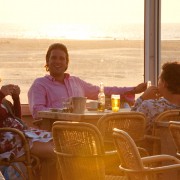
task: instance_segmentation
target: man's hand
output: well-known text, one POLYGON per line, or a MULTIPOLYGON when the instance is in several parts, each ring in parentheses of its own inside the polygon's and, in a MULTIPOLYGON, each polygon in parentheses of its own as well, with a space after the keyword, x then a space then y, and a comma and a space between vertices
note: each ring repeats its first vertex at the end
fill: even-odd
POLYGON ((141 95, 142 100, 154 99, 158 99, 160 96, 161 98, 161 96, 159 92, 157 87, 155 86, 150 86, 142 95, 142 97, 141 95))
POLYGON ((5 85, 1 87, 1 91, 5 96, 9 95, 13 95, 12 94, 14 90, 14 85, 12 84, 8 84, 10 85, 5 85))
POLYGON ((19 97, 20 93, 20 87, 18 85, 14 85, 13 90, 12 97, 14 98, 19 97))
POLYGON ((147 88, 147 83, 142 83, 138 84, 136 87, 133 87, 135 88, 130 91, 124 93, 125 95, 132 94, 138 94, 144 92, 147 88))
POLYGON ((5 85, 1 87, 1 91, 5 96, 10 95, 13 97, 18 97, 20 93, 20 89, 19 86, 12 84, 7 84, 9 85, 5 85))
POLYGON ((134 94, 138 94, 144 92, 147 88, 147 83, 141 83, 137 85, 134 89, 134 94))

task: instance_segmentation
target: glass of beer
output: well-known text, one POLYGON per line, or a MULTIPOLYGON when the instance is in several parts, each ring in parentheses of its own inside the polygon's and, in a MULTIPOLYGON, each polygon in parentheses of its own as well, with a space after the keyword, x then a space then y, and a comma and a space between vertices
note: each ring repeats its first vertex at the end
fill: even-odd
POLYGON ((112 111, 114 112, 118 112, 120 108, 120 95, 116 95, 112 94, 111 97, 111 101, 112 111))

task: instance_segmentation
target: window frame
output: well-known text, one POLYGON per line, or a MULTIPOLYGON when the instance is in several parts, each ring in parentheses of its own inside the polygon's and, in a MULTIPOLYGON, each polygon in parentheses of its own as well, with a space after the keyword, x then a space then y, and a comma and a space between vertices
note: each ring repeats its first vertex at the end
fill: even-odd
POLYGON ((146 83, 149 79, 152 83, 152 84, 157 85, 158 81, 158 77, 160 72, 161 60, 161 12, 161 0, 144 0, 144 80, 146 83))

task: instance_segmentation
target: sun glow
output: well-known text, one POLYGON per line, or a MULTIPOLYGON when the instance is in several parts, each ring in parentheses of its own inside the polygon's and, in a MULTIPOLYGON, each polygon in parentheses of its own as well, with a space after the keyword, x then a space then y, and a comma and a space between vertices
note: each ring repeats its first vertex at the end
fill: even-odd
POLYGON ((24 38, 52 38, 75 39, 95 39, 112 36, 112 34, 105 35, 104 30, 109 31, 109 27, 112 29, 118 25, 124 23, 131 23, 129 22, 138 23, 143 23, 143 10, 144 4, 142 0, 128 0, 127 2, 123 0, 90 0, 78 0, 74 1, 70 0, 67 0, 63 2, 58 0, 47 1, 41 0, 30 0, 32 1, 24 0, 18 0, 10 2, 11 1, 0 0, 0 2, 3 1, 3 6, 0 6, 0 10, 1 14, 0 19, 0 23, 12 23, 17 25, 17 30, 15 36, 22 28, 26 27, 23 35, 19 35, 24 38), (138 7, 138 11, 134 8, 133 3, 138 7), (129 6, 129 1, 131 2, 131 6, 129 6))
POLYGON ((57 25, 59 24, 54 24, 52 25, 47 25, 43 26, 43 29, 41 26, 41 32, 48 37, 53 38, 60 38, 67 39, 65 38, 72 39, 90 39, 92 35, 90 29, 91 28, 87 25, 75 24, 65 24, 57 25))
MULTIPOLYGON (((1 14, 0 19, 1 30, 0 35, 3 37, 9 37, 9 32, 13 30, 13 35, 11 33, 11 37, 26 38, 52 38, 75 39, 110 39, 124 39, 131 38, 129 31, 133 29, 125 29, 126 24, 144 24, 144 1, 142 0, 103 0, 74 0, 76 1, 68 0, 63 2, 58 0, 45 1, 43 0, 18 0, 14 1, 0 0, 0 10, 1 14), (127 34, 128 31, 128 38, 127 34)), ((180 5, 180 0, 172 0, 172 2, 168 0, 162 0, 162 12, 169 12, 167 13, 162 13, 162 22, 165 23, 170 22, 179 23, 179 13, 178 8, 180 5)))

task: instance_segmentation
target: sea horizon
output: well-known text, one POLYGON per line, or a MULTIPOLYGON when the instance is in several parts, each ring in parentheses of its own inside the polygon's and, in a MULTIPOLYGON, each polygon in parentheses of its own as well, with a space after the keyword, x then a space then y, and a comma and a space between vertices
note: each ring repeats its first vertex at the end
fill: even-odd
MULTIPOLYGON (((27 24, 21 25, 23 24, 4 23, 0 23, 0 38, 7 38, 30 39, 51 39, 74 40, 144 40, 144 25, 141 23, 122 24, 110 25, 105 26, 101 25, 67 24, 51 24, 33 25, 27 24)), ((161 28, 162 31, 161 36, 162 40, 180 40, 180 23, 162 23, 161 28)))

